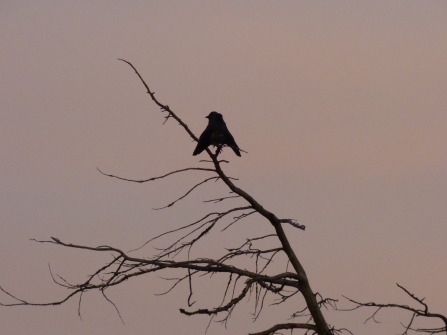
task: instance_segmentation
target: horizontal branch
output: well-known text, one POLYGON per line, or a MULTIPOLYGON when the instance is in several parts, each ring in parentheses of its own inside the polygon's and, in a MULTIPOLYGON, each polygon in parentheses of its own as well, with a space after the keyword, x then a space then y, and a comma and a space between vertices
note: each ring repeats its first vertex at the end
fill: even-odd
POLYGON ((296 228, 300 229, 304 231, 306 227, 307 226, 299 224, 296 220, 292 219, 280 219, 279 222, 282 223, 287 223, 291 225, 296 228))
POLYGON ((206 171, 217 172, 213 169, 196 167, 190 167, 192 168, 187 168, 173 171, 161 176, 149 178, 150 179, 145 179, 139 180, 129 179, 110 174, 107 174, 103 172, 98 168, 96 169, 103 175, 109 177, 115 178, 120 180, 138 183, 143 183, 156 180, 161 179, 174 174, 192 170, 199 171, 206 171))
POLYGON ((420 309, 401 304, 389 303, 384 304, 382 303, 369 302, 365 303, 359 302, 344 296, 343 297, 349 301, 355 304, 355 307, 348 309, 342 309, 345 311, 350 311, 365 307, 372 307, 376 308, 375 312, 364 322, 366 322, 371 319, 377 322, 374 317, 381 309, 386 308, 400 309, 412 312, 413 316, 407 325, 402 325, 405 329, 403 334, 407 334, 408 329, 418 332, 423 332, 431 334, 442 332, 447 332, 447 317, 441 314, 437 313, 432 313, 428 311, 428 305, 424 302, 423 302, 425 298, 419 298, 402 286, 397 283, 396 285, 401 289, 414 300, 425 307, 420 309), (446 325, 443 327, 430 329, 418 328, 411 328, 415 315, 416 316, 428 318, 437 318, 441 320, 446 325))
POLYGON ((42 306, 59 305, 68 300, 77 294, 92 290, 98 290, 103 291, 104 289, 118 285, 131 278, 167 269, 179 269, 190 270, 205 273, 223 273, 234 274, 247 278, 253 282, 274 284, 298 288, 298 275, 288 272, 273 276, 262 275, 258 273, 238 268, 232 265, 228 265, 211 259, 198 259, 183 261, 152 259, 146 259, 128 256, 123 250, 107 246, 92 247, 67 243, 63 242, 57 238, 52 237, 52 241, 35 241, 41 243, 47 243, 56 244, 64 247, 81 249, 99 252, 110 252, 118 254, 112 261, 101 267, 88 277, 86 281, 79 284, 70 284, 65 281, 64 287, 73 291, 61 300, 45 303, 32 303, 16 297, 0 287, 0 290, 18 302, 7 304, 1 303, 0 305, 7 306, 29 305, 36 306, 42 306), (99 279, 99 283, 92 283, 95 277, 99 279), (116 269, 112 268, 116 265, 116 269))
MULTIPOLYGON (((227 199, 235 198, 239 198, 240 196, 238 195, 234 195, 236 196, 230 196, 214 199, 206 200, 202 202, 206 203, 210 202, 217 203, 223 201, 227 199)), ((215 171, 214 169, 213 171, 215 171)))
POLYGON ((249 281, 246 285, 246 286, 238 297, 232 299, 230 302, 223 306, 212 309, 201 309, 191 312, 181 309, 180 310, 181 313, 189 316, 199 314, 215 315, 219 313, 219 312, 228 311, 232 308, 245 297, 253 282, 254 281, 249 281))
POLYGON ((317 330, 316 326, 312 324, 302 323, 287 323, 285 324, 278 324, 264 331, 259 332, 255 333, 251 333, 248 335, 269 335, 273 334, 279 330, 288 329, 304 329, 316 331, 317 330))
POLYGON ((243 255, 248 256, 265 254, 274 253, 284 250, 280 247, 276 248, 264 250, 259 250, 255 249, 251 250, 240 250, 232 251, 223 256, 217 261, 222 262, 223 262, 232 258, 243 255))

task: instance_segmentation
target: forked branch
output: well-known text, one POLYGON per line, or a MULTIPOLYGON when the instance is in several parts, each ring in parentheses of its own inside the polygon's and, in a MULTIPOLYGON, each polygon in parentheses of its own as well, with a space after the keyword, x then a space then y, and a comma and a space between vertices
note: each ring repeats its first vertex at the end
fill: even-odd
POLYGON ((402 335, 407 335, 409 330, 416 332, 430 334, 441 333, 443 332, 447 334, 447 317, 441 314, 429 312, 428 305, 424 302, 425 298, 419 298, 404 287, 396 283, 396 285, 415 301, 419 304, 423 306, 423 308, 413 307, 407 305, 391 303, 381 303, 369 302, 365 303, 356 301, 350 298, 343 297, 355 305, 353 308, 347 309, 342 309, 345 311, 351 311, 366 307, 373 307, 375 310, 371 316, 367 318, 365 322, 371 320, 378 322, 375 318, 378 313, 383 309, 387 309, 387 308, 404 310, 412 313, 409 321, 406 325, 401 323, 404 328, 402 335), (426 328, 412 326, 417 317, 427 319, 439 319, 444 323, 444 327, 426 328))

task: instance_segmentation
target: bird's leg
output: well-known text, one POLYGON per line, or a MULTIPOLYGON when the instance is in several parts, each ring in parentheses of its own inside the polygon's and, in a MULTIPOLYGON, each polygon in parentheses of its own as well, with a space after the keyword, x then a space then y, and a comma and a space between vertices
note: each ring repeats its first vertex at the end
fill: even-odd
POLYGON ((216 151, 216 157, 219 155, 222 150, 223 146, 224 145, 218 145, 216 151))

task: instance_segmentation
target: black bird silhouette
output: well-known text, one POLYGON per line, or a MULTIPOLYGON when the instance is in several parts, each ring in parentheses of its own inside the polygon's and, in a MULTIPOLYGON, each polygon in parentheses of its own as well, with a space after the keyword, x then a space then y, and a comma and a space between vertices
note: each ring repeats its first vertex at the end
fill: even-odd
POLYGON ((241 156, 239 149, 232 135, 228 130, 225 122, 224 122, 222 114, 213 111, 207 116, 205 117, 209 119, 208 125, 200 137, 197 145, 195 149, 193 154, 194 156, 199 154, 206 149, 209 145, 213 145, 218 147, 217 154, 219 153, 223 145, 227 145, 234 151, 237 156, 241 156))

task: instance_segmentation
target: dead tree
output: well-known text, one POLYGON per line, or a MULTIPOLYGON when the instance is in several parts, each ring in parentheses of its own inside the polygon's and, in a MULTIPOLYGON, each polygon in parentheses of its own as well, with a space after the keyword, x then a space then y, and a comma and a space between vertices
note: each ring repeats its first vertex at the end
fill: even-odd
POLYGON ((401 324, 404 329, 401 335, 408 335, 410 331, 421 333, 425 333, 430 335, 442 333, 447 334, 447 317, 438 313, 429 312, 429 306, 424 302, 425 298, 419 298, 404 287, 396 283, 396 285, 408 295, 412 299, 417 303, 416 307, 401 304, 391 303, 381 303, 369 302, 365 303, 356 301, 346 297, 345 298, 356 306, 348 309, 344 309, 344 311, 351 311, 363 308, 371 307, 375 309, 372 315, 366 319, 365 323, 371 320, 377 323, 381 323, 376 318, 377 314, 383 309, 390 309, 401 310, 409 312, 411 316, 409 321, 401 324), (445 326, 437 327, 432 327, 428 328, 420 325, 415 325, 417 319, 426 321, 429 320, 440 320, 445 326))
MULTIPOLYGON (((227 282, 222 303, 216 307, 192 310, 180 309, 181 314, 189 315, 203 314, 211 316, 223 315, 222 322, 226 322, 235 308, 242 300, 250 295, 254 297, 256 319, 264 305, 264 299, 268 293, 277 297, 276 304, 280 304, 291 298, 295 298, 301 295, 304 299, 306 307, 292 314, 292 318, 304 317, 303 322, 277 324, 266 330, 251 334, 262 335, 274 334, 281 330, 290 329, 301 329, 308 334, 328 335, 344 331, 328 325, 321 311, 322 307, 333 306, 337 300, 323 298, 312 290, 308 277, 300 261, 292 248, 283 228, 285 223, 303 231, 305 227, 292 219, 282 219, 264 207, 247 192, 236 185, 233 178, 227 176, 222 166, 225 161, 219 160, 218 156, 220 147, 215 153, 206 148, 210 160, 206 162, 213 167, 190 167, 170 172, 158 177, 141 180, 133 180, 105 173, 100 171, 103 175, 131 182, 144 183, 192 170, 212 175, 192 187, 188 192, 165 207, 170 207, 190 194, 193 190, 209 181, 222 181, 230 192, 229 196, 209 200, 216 202, 225 202, 232 197, 243 201, 243 205, 218 212, 211 212, 195 221, 178 227, 153 238, 148 243, 182 233, 181 237, 172 240, 154 255, 143 257, 135 257, 129 252, 110 246, 90 246, 74 244, 53 237, 49 240, 36 242, 54 244, 61 247, 86 250, 102 253, 112 253, 113 259, 107 263, 101 265, 82 282, 74 284, 50 272, 54 282, 66 288, 70 292, 60 300, 46 303, 34 303, 18 298, 2 288, 3 292, 16 301, 3 306, 29 305, 40 306, 59 305, 76 296, 79 298, 79 309, 82 295, 90 291, 99 290, 107 300, 112 303, 105 294, 106 290, 139 276, 175 269, 184 271, 182 276, 175 279, 173 288, 182 282, 189 282, 190 293, 187 306, 192 307, 192 280, 203 274, 221 274, 227 276, 227 282), (247 238, 245 242, 237 247, 226 249, 225 253, 218 258, 213 259, 205 257, 190 259, 190 250, 200 240, 204 239, 208 233, 229 218, 234 217, 224 229, 253 214, 261 215, 274 229, 272 234, 247 238), (292 270, 288 271, 285 263, 285 272, 274 274, 266 274, 276 255, 284 254, 292 270), (243 258, 253 260, 256 265, 254 270, 238 266, 235 261, 243 258), (267 239, 276 239, 277 247, 268 249, 259 247, 259 243, 267 239)), ((133 69, 145 87, 152 100, 165 114, 165 122, 171 119, 176 120, 194 141, 199 139, 170 107, 158 101, 138 71, 130 62, 120 59, 133 69)))

